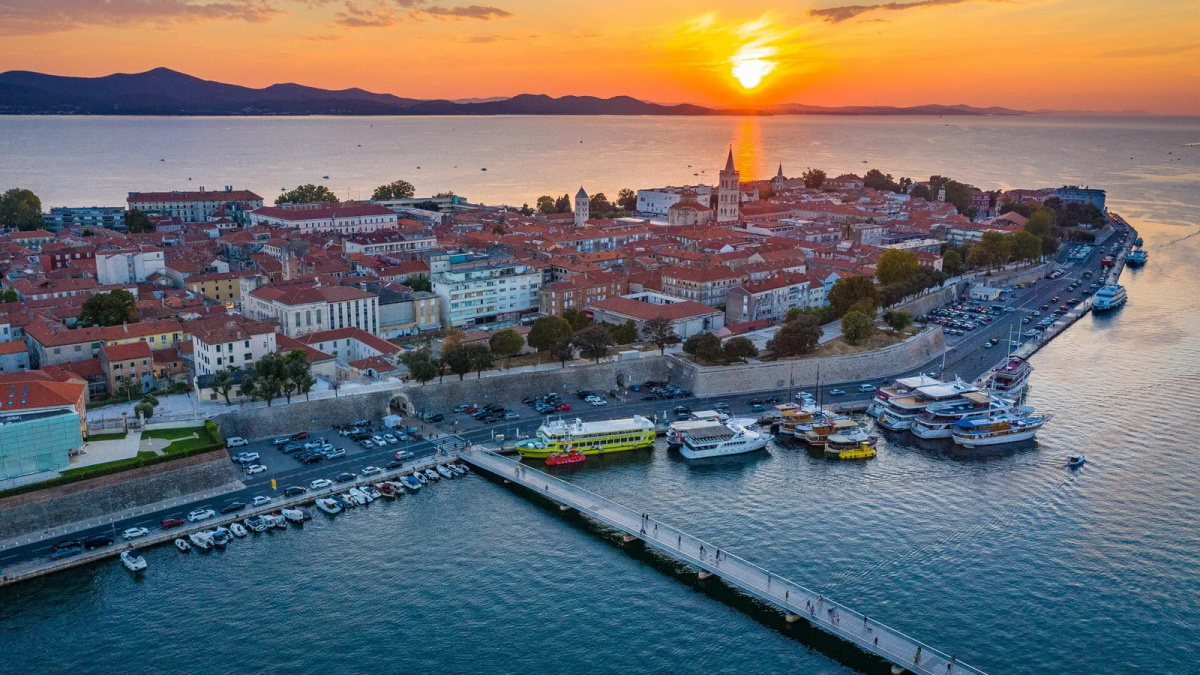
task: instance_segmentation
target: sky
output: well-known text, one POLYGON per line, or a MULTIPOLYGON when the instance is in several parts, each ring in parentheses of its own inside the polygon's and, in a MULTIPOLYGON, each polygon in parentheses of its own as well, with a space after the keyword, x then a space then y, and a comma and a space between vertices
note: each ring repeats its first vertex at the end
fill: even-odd
POLYGON ((333 89, 356 87, 408 97, 461 99, 534 93, 633 97, 658 102, 687 102, 719 107, 747 107, 791 103, 827 106, 951 104, 1036 109, 1116 111, 1139 110, 1162 114, 1200 115, 1200 0, 801 0, 769 2, 751 0, 459 0, 349 0, 0 0, 0 70, 31 70, 61 75, 94 76, 167 67, 207 79, 255 87, 286 81, 333 89))

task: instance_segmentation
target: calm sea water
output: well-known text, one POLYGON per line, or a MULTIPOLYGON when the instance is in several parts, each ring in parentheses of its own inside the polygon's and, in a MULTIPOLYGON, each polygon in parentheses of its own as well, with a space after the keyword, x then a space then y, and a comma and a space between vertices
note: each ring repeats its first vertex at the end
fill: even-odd
MULTIPOLYGON (((781 160, 793 174, 806 165, 853 171, 867 158, 895 175, 947 174, 983 187, 1077 183, 1108 188, 1111 205, 1141 231, 1151 255, 1149 266, 1124 273, 1130 304, 1110 316, 1088 316, 1036 356, 1030 403, 1056 415, 1035 448, 984 461, 964 461, 903 440, 886 440, 877 460, 842 465, 810 458, 797 448, 773 448, 770 454, 693 466, 662 451, 582 467, 570 480, 655 515, 895 626, 992 673, 1200 673, 1200 456, 1193 441, 1200 412, 1200 274, 1200 146, 1197 120, 936 119, 779 119, 753 120, 563 119, 233 120, 0 118, 0 186, 31 186, 51 204, 118 203, 126 190, 176 187, 190 175, 214 187, 231 182, 263 193, 325 174, 361 189, 390 178, 418 176, 421 191, 451 189, 484 201, 522 201, 582 184, 604 190, 694 180, 687 163, 714 169, 727 144, 761 175, 781 160), (1067 455, 1083 451, 1090 463, 1073 475, 1061 467, 1067 455)), ((599 535, 492 483, 476 478, 428 488, 417 496, 231 546, 225 553, 183 556, 166 547, 148 552, 149 574, 135 581, 115 562, 0 590, 0 673, 143 670, 204 673, 362 672, 392 669, 508 673, 842 673, 863 666, 852 650, 802 632, 783 631, 754 606, 697 589, 662 561, 627 554, 599 535)))

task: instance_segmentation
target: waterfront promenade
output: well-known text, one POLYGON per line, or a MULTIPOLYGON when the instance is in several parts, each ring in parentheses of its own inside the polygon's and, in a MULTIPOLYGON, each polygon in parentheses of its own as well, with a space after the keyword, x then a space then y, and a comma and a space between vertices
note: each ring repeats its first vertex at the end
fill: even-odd
POLYGON ((714 576, 785 613, 790 624, 803 619, 812 625, 837 636, 893 664, 893 673, 901 669, 931 675, 983 672, 898 631, 804 587, 665 523, 584 489, 487 450, 474 448, 463 453, 460 458, 475 467, 522 486, 565 507, 573 509, 623 533, 626 542, 640 541, 669 557, 675 558, 699 569, 701 578, 714 576))

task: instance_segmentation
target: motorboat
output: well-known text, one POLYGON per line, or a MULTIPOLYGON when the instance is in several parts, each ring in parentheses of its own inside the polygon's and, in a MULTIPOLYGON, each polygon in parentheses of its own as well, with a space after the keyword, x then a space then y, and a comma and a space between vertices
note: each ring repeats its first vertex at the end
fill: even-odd
POLYGON ((327 514, 333 515, 339 513, 343 510, 338 501, 330 497, 327 497, 316 500, 316 507, 327 514))
POLYGON ((466 476, 468 472, 464 466, 459 464, 448 464, 447 467, 457 475, 461 477, 466 476))
POLYGON ((813 428, 804 434, 804 441, 813 447, 824 447, 829 436, 837 434, 859 438, 864 441, 870 442, 872 439, 858 423, 848 417, 840 416, 819 424, 814 424, 813 428))
POLYGON ((278 512, 266 516, 272 527, 280 529, 287 529, 287 518, 278 512))
POLYGON ((235 537, 242 538, 247 537, 248 533, 246 527, 239 523, 235 522, 228 527, 230 531, 235 537))
POLYGON ((191 551, 191 545, 185 540, 181 538, 174 539, 174 546, 182 553, 187 553, 191 551))
POLYGON ((232 539, 232 535, 228 529, 222 526, 212 532, 213 543, 219 547, 225 547, 232 539))
POLYGON ((270 525, 264 517, 260 516, 255 516, 243 520, 243 524, 253 532, 262 532, 268 529, 270 525))
POLYGON ((381 496, 388 499, 395 499, 397 496, 397 485, 391 482, 384 482, 374 486, 381 496))
POLYGON ((188 537, 192 545, 201 550, 209 550, 213 548, 214 542, 211 532, 207 531, 198 531, 200 532, 191 533, 188 537))
POLYGON ((448 479, 452 479, 456 477, 456 474, 449 469, 443 465, 438 465, 436 468, 437 473, 443 477, 448 479))
POLYGON ((763 450, 774 436, 770 434, 751 430, 735 421, 731 421, 724 424, 718 424, 682 432, 682 444, 679 449, 680 453, 688 459, 696 459, 743 454, 763 450))
POLYGON ((368 500, 367 496, 356 489, 352 489, 343 495, 343 499, 348 499, 356 506, 362 506, 367 504, 368 500))
POLYGON ((545 459, 545 464, 548 466, 568 465, 581 463, 586 460, 586 455, 577 450, 572 449, 564 453, 554 453, 545 459))
POLYGON ((869 459, 876 456, 876 448, 871 444, 864 440, 841 434, 835 434, 828 437, 823 451, 826 458, 842 460, 852 460, 869 459))
POLYGON ((306 520, 305 516, 306 514, 302 509, 296 508, 284 508, 281 513, 286 520, 295 523, 301 523, 306 520))
POLYGON ((987 388, 996 394, 1010 398, 1018 398, 1027 384, 1033 368, 1023 357, 1010 356, 1005 361, 990 369, 986 377, 987 388))
POLYGON ((951 437, 953 428, 958 421, 965 419, 987 418, 993 414, 1007 411, 1013 406, 1012 402, 981 391, 965 392, 960 399, 931 404, 910 426, 910 431, 919 438, 926 440, 951 437))
POLYGON ((458 463, 451 465, 462 471, 464 475, 471 473, 471 469, 467 464, 461 463, 458 463))
POLYGON ((1144 266, 1148 259, 1148 252, 1139 249, 1133 251, 1127 256, 1126 263, 1129 267, 1135 267, 1133 268, 1144 266))
POLYGON ((683 435, 690 430, 710 427, 721 422, 721 414, 714 410, 689 412, 688 419, 677 421, 670 424, 666 433, 666 437, 668 450, 677 450, 683 443, 683 435))
POLYGON ((144 571, 148 566, 144 558, 137 549, 131 549, 120 553, 120 559, 123 565, 129 570, 136 573, 144 571))
POLYGON ((369 496, 372 500, 376 500, 382 498, 382 493, 377 489, 373 486, 361 486, 359 489, 369 496))
POLYGON ((422 483, 413 475, 402 476, 400 481, 404 488, 415 494, 420 490, 422 483))
POLYGON ((426 478, 435 482, 440 480, 440 476, 434 469, 430 468, 423 471, 426 478))
POLYGON ((1009 444, 1034 439, 1037 432, 1044 424, 1052 419, 1053 415, 1037 415, 1028 407, 992 415, 986 418, 962 420, 956 422, 952 434, 953 442, 968 448, 1009 444))
POLYGON ((974 385, 958 380, 951 382, 944 382, 925 375, 897 379, 892 385, 880 388, 867 412, 876 419, 878 425, 889 431, 901 431, 909 429, 912 424, 931 404, 957 399, 967 392, 979 390, 974 385))
POLYGON ((421 485, 428 484, 429 480, 423 471, 417 471, 411 475, 418 480, 421 485))
POLYGON ((1069 455, 1066 462, 1066 466, 1070 468, 1075 468, 1083 465, 1086 461, 1085 455, 1081 454, 1077 455, 1069 455))
POLYGON ((360 504, 348 493, 343 493, 335 496, 337 500, 341 503, 342 507, 346 509, 355 508, 360 504))

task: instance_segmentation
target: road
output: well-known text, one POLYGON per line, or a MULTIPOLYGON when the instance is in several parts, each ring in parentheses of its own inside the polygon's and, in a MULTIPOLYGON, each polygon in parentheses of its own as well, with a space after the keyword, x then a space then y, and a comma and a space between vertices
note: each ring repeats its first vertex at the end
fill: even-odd
MULTIPOLYGON (((64 539, 79 540, 96 535, 115 535, 130 527, 159 528, 162 519, 200 508, 217 510, 233 501, 249 503, 255 495, 277 496, 292 485, 306 486, 316 478, 333 478, 342 472, 359 473, 366 465, 385 466, 399 449, 408 449, 419 458, 433 455, 438 450, 438 439, 396 444, 385 449, 367 450, 340 436, 332 428, 306 429, 312 436, 329 438, 335 446, 347 449, 347 456, 306 466, 277 450, 267 438, 254 440, 249 446, 230 449, 232 453, 247 451, 258 452, 269 471, 243 479, 245 489, 167 509, 142 514, 112 523, 0 550, 0 568, 48 556, 55 543, 64 539), (276 479, 277 489, 271 489, 270 480, 276 479)), ((1080 298, 1080 293, 1066 294, 1063 289, 1087 270, 1093 270, 1093 282, 1101 279, 1099 263, 1110 245, 1098 247, 1088 259, 1059 266, 1068 273, 1056 280, 1039 279, 1031 288, 1022 289, 1003 304, 1017 306, 1017 311, 1003 313, 992 322, 962 336, 949 336, 943 377, 957 376, 969 382, 1003 359, 1010 327, 1025 328, 1019 321, 1055 296, 1080 298), (1001 345, 988 349, 982 345, 993 337, 998 337, 1001 345)), ((728 403, 733 414, 751 415, 749 400, 773 395, 789 396, 792 392, 781 390, 666 401, 641 401, 633 391, 634 400, 612 402, 596 408, 567 393, 563 398, 576 406, 568 415, 588 421, 638 415, 663 415, 680 403, 695 410, 710 409, 718 403, 728 403)), ((472 442, 486 442, 495 433, 532 435, 542 418, 531 408, 518 403, 521 398, 538 392, 513 392, 513 401, 500 401, 522 416, 519 420, 486 425, 464 415, 451 415, 437 427, 447 434, 472 442)), ((942 370, 941 356, 909 372, 889 377, 836 384, 848 393, 837 397, 823 396, 825 402, 863 402, 874 395, 857 391, 861 384, 879 386, 897 377, 942 370)), ((382 426, 381 419, 372 419, 372 425, 382 426)), ((1120 237, 1119 231, 1110 241, 1120 237)))

